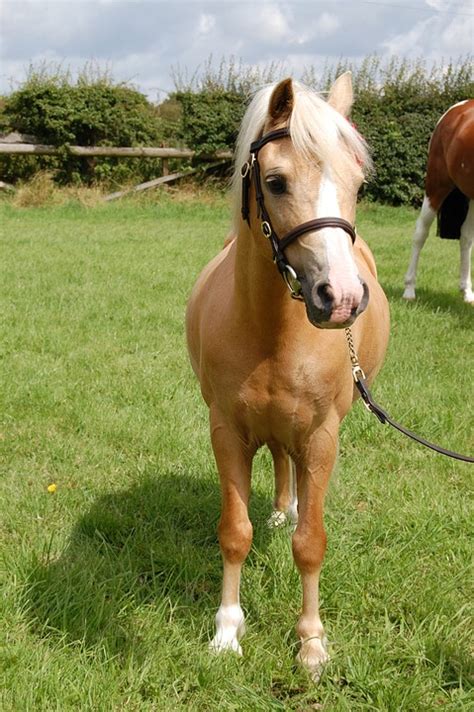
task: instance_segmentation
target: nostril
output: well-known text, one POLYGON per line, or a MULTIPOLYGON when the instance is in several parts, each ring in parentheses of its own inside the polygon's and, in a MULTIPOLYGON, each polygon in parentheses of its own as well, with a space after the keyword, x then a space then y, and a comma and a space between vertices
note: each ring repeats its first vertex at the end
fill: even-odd
POLYGON ((361 284, 363 289, 363 295, 361 300, 355 311, 355 316, 363 312, 367 306, 369 299, 369 291, 368 286, 364 280, 360 279, 361 284))
POLYGON ((323 283, 318 286, 316 291, 322 306, 324 310, 329 310, 332 306, 334 299, 334 295, 333 291, 331 287, 328 283, 323 283))

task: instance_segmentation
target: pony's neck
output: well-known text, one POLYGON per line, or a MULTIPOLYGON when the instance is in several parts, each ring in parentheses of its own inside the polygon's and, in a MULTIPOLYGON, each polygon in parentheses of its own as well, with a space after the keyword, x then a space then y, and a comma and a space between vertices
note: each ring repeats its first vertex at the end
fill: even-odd
POLYGON ((265 330, 271 325, 271 330, 274 331, 287 325, 290 320, 294 321, 296 312, 301 311, 302 306, 291 299, 287 288, 272 259, 270 245, 263 242, 264 238, 260 236, 254 236, 246 223, 241 222, 236 241, 235 286, 235 294, 237 302, 242 314, 257 328, 265 330))

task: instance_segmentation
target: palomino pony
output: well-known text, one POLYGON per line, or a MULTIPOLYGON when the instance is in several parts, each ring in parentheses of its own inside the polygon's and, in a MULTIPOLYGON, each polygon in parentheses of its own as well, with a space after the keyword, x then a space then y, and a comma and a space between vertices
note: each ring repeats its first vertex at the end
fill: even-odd
POLYGON ((474 296, 471 279, 471 253, 474 236, 474 100, 466 100, 451 107, 440 119, 431 137, 429 148, 424 200, 414 233, 411 260, 405 278, 404 299, 415 300, 416 274, 420 252, 428 236, 430 227, 437 213, 439 218, 439 233, 442 238, 460 239, 461 262, 460 267, 460 288, 465 302, 474 304, 474 296))
POLYGON ((242 653, 239 640, 244 631, 244 616, 239 600, 241 568, 252 543, 252 526, 248 516, 252 458, 259 447, 266 443, 273 456, 276 486, 275 508, 280 514, 297 510, 298 523, 292 539, 294 558, 302 578, 303 604, 296 630, 302 642, 298 658, 315 677, 327 656, 324 631, 319 614, 319 576, 326 545, 323 517, 324 496, 337 454, 339 426, 355 397, 348 350, 343 329, 355 322, 352 335, 369 381, 380 369, 388 340, 389 314, 385 296, 377 281, 373 256, 353 228, 357 196, 369 159, 363 140, 346 119, 352 104, 352 82, 349 72, 335 82, 327 103, 311 90, 289 79, 259 91, 245 114, 238 141, 234 179, 235 236, 203 270, 193 290, 187 309, 187 337, 191 361, 210 411, 211 440, 221 481, 222 507, 218 531, 223 563, 222 599, 216 618, 216 633, 210 647, 217 652, 230 649, 242 653), (291 463, 295 464, 298 504, 292 501, 291 463), (305 302, 290 298, 287 286, 298 296, 305 302))

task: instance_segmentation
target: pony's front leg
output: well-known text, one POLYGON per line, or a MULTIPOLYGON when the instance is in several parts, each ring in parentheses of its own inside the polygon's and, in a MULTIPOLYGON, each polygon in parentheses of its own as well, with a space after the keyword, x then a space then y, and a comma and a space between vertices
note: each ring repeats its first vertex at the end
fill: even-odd
POLYGON ((474 238, 474 200, 470 200, 468 212, 461 229, 460 244, 460 289, 463 294, 464 302, 474 304, 474 294, 472 290, 471 271, 471 258, 472 246, 474 238))
POLYGON ((301 646, 297 659, 310 673, 314 680, 319 679, 323 665, 329 658, 327 651, 327 642, 319 612, 319 578, 326 547, 326 537, 323 522, 323 510, 325 493, 336 458, 338 435, 339 419, 335 417, 332 423, 322 425, 313 436, 301 459, 297 464, 299 514, 297 527, 293 537, 293 555, 301 576, 303 597, 302 610, 296 629, 301 642, 301 646))
POLYGON ((248 503, 250 488, 251 465, 253 453, 250 454, 236 431, 229 425, 216 408, 211 408, 211 439, 220 478, 222 500, 220 521, 218 527, 218 533, 223 563, 223 579, 221 601, 216 617, 216 633, 209 647, 215 652, 230 650, 243 654, 239 641, 245 630, 244 615, 240 605, 240 579, 242 565, 250 549, 252 538, 252 526, 248 516, 248 503))

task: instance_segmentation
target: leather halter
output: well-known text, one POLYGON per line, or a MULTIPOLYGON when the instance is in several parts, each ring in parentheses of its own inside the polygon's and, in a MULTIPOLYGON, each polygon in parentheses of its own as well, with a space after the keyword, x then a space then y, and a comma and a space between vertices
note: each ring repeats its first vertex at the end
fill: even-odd
POLYGON ((347 221, 338 217, 325 217, 313 219, 303 223, 287 233, 283 238, 279 238, 272 225, 271 219, 265 207, 263 190, 262 189, 260 167, 258 161, 258 151, 271 141, 290 136, 290 128, 281 128, 268 133, 250 144, 250 159, 241 168, 242 184, 242 196, 241 213, 244 220, 250 225, 249 188, 253 176, 254 180, 258 215, 261 221, 261 229, 264 236, 268 238, 272 247, 273 259, 291 292, 293 297, 301 299, 301 290, 296 291, 288 278, 297 279, 296 273, 286 260, 284 250, 299 237, 306 233, 330 227, 342 229, 349 235, 353 244, 356 239, 355 228, 347 221))

